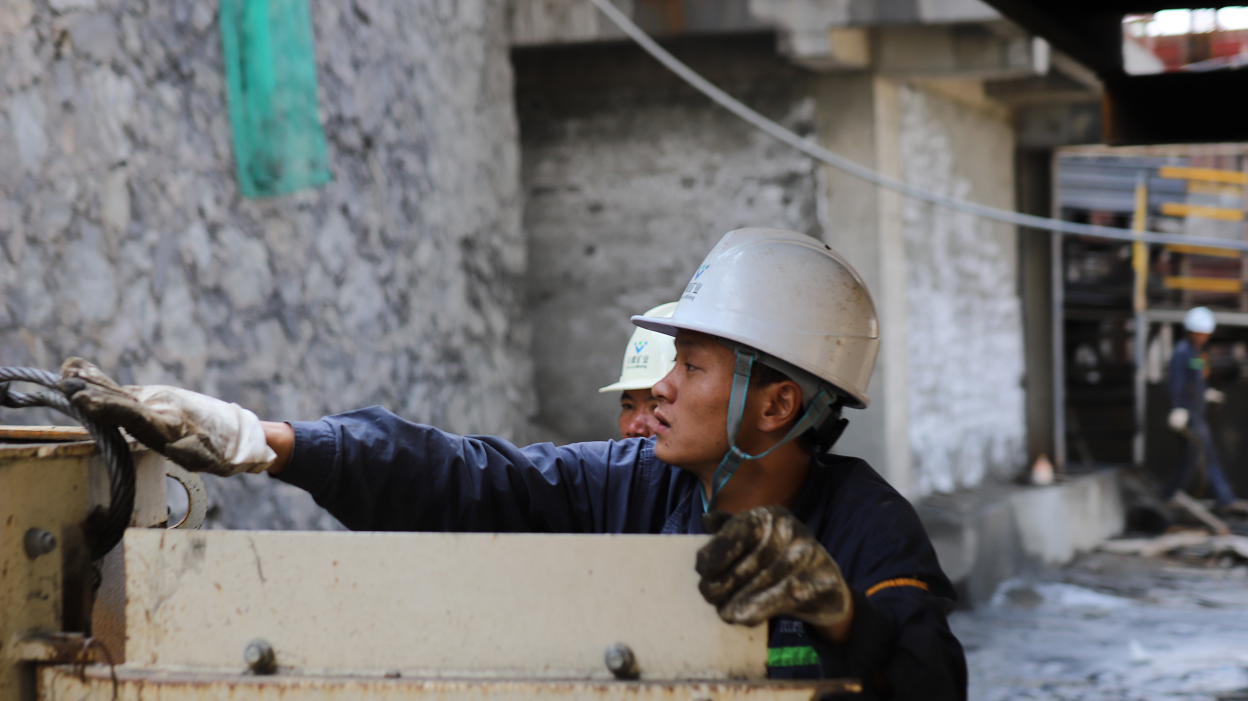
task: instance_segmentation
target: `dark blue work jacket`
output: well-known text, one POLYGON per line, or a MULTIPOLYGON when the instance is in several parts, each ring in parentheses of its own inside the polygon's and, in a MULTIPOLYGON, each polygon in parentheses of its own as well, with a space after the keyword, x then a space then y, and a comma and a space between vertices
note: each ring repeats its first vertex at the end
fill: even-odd
POLYGON ((1172 408, 1184 408, 1189 410, 1189 418, 1193 425, 1203 424, 1205 420, 1206 402, 1205 394, 1207 387, 1205 376, 1205 361, 1189 339, 1185 338, 1175 345, 1170 364, 1167 388, 1170 396, 1172 408))
MULTIPOLYGON (((635 439, 566 445, 536 444, 521 449, 498 437, 463 437, 404 420, 378 406, 308 422, 294 422, 295 450, 280 479, 307 490, 318 502, 352 530, 412 531, 703 534, 698 478, 655 458, 652 440, 635 439)), ((818 455, 793 510, 839 564, 854 594, 855 615, 849 641, 840 647, 823 642, 797 620, 780 616, 769 623, 769 675, 774 678, 862 678, 871 696, 931 701, 965 698, 967 681, 964 652, 946 622, 956 596, 911 505, 862 460, 832 455, 818 455)))

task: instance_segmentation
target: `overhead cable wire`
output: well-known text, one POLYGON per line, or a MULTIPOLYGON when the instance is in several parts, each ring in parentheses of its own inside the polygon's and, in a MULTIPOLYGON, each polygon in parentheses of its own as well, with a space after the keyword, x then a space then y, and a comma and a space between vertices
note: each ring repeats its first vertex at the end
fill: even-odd
POLYGON ((868 182, 918 200, 999 222, 1049 231, 1127 241, 1140 241, 1157 244, 1171 244, 1248 251, 1248 242, 1092 225, 1026 214, 947 196, 881 173, 838 154, 798 135, 749 107, 708 81, 659 45, 608 0, 589 0, 604 14, 649 54, 697 90, 758 129, 822 162, 868 182))

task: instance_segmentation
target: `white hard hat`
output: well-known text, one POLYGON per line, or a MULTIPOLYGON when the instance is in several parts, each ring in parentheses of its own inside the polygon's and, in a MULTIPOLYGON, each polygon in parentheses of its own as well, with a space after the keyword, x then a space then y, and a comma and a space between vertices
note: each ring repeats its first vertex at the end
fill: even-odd
MULTIPOLYGON (((599 389, 599 393, 645 389, 650 389, 671 370, 675 362, 675 352, 674 340, 671 336, 659 333, 643 328, 637 328, 630 339, 625 351, 620 378, 617 382, 599 389)), ((677 306, 677 302, 670 302, 653 308, 645 312, 645 317, 660 318, 670 317, 677 306)))
POLYGON ((1184 326, 1189 332, 1211 334, 1216 327, 1216 321, 1212 312, 1206 307, 1194 307, 1187 312, 1184 321, 1184 326))
POLYGON ((637 326, 673 336, 678 329, 698 331, 754 348, 814 376, 844 394, 846 407, 865 408, 869 402, 867 389, 879 347, 879 327, 874 305, 865 283, 848 262, 821 241, 797 232, 763 228, 747 228, 727 233, 706 257, 691 279, 669 320, 649 315, 632 317, 637 326))

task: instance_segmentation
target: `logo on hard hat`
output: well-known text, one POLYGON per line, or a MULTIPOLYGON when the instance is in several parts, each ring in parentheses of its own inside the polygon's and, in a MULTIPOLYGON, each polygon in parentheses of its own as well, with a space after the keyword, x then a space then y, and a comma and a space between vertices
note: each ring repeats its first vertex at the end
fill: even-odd
POLYGON ((630 356, 625 360, 625 369, 648 369, 650 362, 650 355, 639 355, 630 356))
POLYGON ((702 264, 699 268, 694 274, 693 279, 696 280, 709 268, 709 264, 702 264))
POLYGON ((633 344, 636 353, 639 353, 648 345, 648 341, 638 341, 633 344))

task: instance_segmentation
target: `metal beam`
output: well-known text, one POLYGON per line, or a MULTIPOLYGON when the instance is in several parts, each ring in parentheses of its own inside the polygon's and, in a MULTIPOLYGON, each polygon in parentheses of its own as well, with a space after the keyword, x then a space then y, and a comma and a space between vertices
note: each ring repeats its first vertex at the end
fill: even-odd
MULTIPOLYGON (((1145 312, 1145 318, 1151 322, 1174 323, 1183 323, 1187 309, 1150 309, 1145 312)), ((1215 321, 1220 326, 1248 327, 1248 313, 1238 312, 1214 311, 1215 321)))
POLYGON ((854 681, 834 680, 739 682, 595 682, 571 680, 545 681, 518 679, 472 680, 457 679, 449 680, 388 678, 379 674, 341 677, 285 674, 259 676, 225 672, 200 672, 188 671, 158 672, 128 667, 115 668, 116 688, 108 665, 89 666, 80 674, 72 665, 47 667, 39 670, 40 699, 158 699, 162 701, 214 701, 227 698, 233 701, 401 701, 420 698, 441 701, 581 701, 685 701, 691 699, 714 699, 718 701, 806 701, 827 696, 859 693, 862 685, 854 681))
POLYGON ((1098 143, 1102 132, 1101 106, 1098 102, 1075 102, 1051 104, 1029 104, 1018 107, 1015 112, 1016 142, 1020 148, 1047 149, 1079 144, 1098 143))
POLYGON ((1168 73, 1117 78, 1106 82, 1105 109, 1105 142, 1111 145, 1241 141, 1248 137, 1248 121, 1243 118, 1248 112, 1248 71, 1225 70, 1196 73, 1168 73))
MULTIPOLYGON (((83 439, 81 428, 45 427, 5 427, 0 436, 0 671, 0 701, 26 700, 27 659, 54 654, 36 639, 20 642, 33 632, 55 634, 64 631, 82 631, 87 628, 94 572, 83 530, 94 509, 109 503, 108 469, 92 441, 83 439), (24 542, 31 531, 45 532, 52 537, 47 550, 31 553, 24 542)), ((146 529, 167 520, 164 458, 135 444, 136 494, 131 525, 146 529)))
POLYGON ((968 24, 878 28, 875 32, 875 69, 882 74, 897 77, 1005 79, 1046 75, 1049 70, 1049 46, 1044 40, 1016 31, 1008 34, 983 25, 968 24))
POLYGON ((275 649, 278 669, 294 667, 302 673, 379 675, 391 669, 405 676, 612 679, 603 655, 611 644, 626 643, 634 653, 642 679, 761 679, 766 676, 767 626, 750 628, 725 624, 699 594, 694 562, 705 536, 394 533, 310 533, 263 531, 132 531, 125 535, 125 663, 164 668, 241 669, 248 642, 261 637, 275 649))
POLYGON ((1123 63, 1121 47, 1122 30, 1121 25, 1122 12, 1106 7, 1106 3, 1086 2, 1038 2, 1031 0, 983 0, 1003 15, 1028 31, 1043 37, 1056 49, 1065 53, 1096 72, 1101 77, 1122 75, 1123 63))

